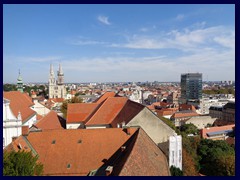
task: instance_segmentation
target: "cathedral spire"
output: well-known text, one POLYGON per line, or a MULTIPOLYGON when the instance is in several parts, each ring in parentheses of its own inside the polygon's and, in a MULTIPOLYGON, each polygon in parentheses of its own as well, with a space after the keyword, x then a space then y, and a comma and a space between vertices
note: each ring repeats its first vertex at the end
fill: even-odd
POLYGON ((53 66, 54 65, 50 64, 50 75, 54 75, 53 66))
POLYGON ((59 67, 59 74, 63 74, 63 72, 62 67, 60 62, 59 67))
POLYGON ((19 74, 17 80, 17 90, 21 92, 23 92, 23 83, 20 71, 20 68, 19 70, 19 74))

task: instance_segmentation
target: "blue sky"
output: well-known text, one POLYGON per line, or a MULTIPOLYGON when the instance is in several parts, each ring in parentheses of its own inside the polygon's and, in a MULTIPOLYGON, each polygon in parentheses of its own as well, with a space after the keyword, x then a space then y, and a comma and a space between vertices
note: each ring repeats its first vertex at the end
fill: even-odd
POLYGON ((187 5, 183 4, 175 5, 170 4, 136 5, 86 5, 82 4, 76 5, 49 5, 17 5, 3 4, 3 83, 16 83, 19 68, 24 82, 48 82, 50 65, 52 62, 56 76, 59 63, 61 63, 64 71, 65 82, 102 82, 161 81, 165 82, 172 81, 180 81, 180 73, 193 72, 203 73, 203 80, 235 80, 235 5, 218 4, 194 5, 187 5))

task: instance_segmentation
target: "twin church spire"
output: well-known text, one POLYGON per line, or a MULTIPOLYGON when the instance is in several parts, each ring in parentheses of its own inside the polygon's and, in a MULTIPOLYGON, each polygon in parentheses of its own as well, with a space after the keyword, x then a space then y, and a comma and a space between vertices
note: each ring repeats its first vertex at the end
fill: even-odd
POLYGON ((55 78, 53 67, 52 63, 51 65, 50 63, 50 68, 49 85, 49 98, 65 98, 66 92, 66 90, 64 84, 64 75, 61 64, 59 64, 59 68, 57 72, 57 81, 55 78))

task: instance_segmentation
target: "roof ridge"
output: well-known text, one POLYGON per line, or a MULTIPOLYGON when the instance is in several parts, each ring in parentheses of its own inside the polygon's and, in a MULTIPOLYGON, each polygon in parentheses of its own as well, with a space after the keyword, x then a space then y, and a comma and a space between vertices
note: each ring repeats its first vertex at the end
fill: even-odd
MULTIPOLYGON (((96 114, 103 108, 104 108, 104 106, 109 100, 109 98, 117 98, 115 97, 110 97, 106 98, 97 110, 91 117, 87 122, 87 123, 91 121, 93 118, 93 116, 94 118, 96 114)), ((121 110, 117 113, 116 114, 113 118, 114 119, 115 119, 117 115, 121 112, 121 110)), ((126 97, 126 100, 123 106, 123 108, 126 104, 128 100, 126 97)))

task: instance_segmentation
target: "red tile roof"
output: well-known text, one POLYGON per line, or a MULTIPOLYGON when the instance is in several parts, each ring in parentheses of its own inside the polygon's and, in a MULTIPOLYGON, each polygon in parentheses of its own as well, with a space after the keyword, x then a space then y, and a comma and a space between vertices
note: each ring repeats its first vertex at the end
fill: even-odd
POLYGON ((97 129, 55 130, 39 132, 30 132, 28 136, 25 137, 21 136, 7 147, 5 150, 12 150, 19 151, 18 145, 20 141, 22 147, 28 151, 31 149, 33 153, 37 153, 40 162, 43 163, 44 169, 44 175, 49 175, 72 176, 70 175, 84 176, 88 175, 90 171, 98 170, 96 175, 100 174, 105 175, 106 166, 113 165, 113 171, 111 175, 130 176, 168 176, 170 175, 167 161, 165 155, 142 129, 134 128, 128 128, 129 135, 121 128, 106 128, 102 129, 97 129))
POLYGON ((93 129, 59 130, 54 130, 39 132, 32 132, 26 137, 32 146, 39 156, 39 161, 43 163, 44 167, 44 175, 87 175, 91 170, 95 170, 99 168, 103 164, 105 159, 109 159, 115 152, 119 148, 136 132, 136 128, 130 128, 131 135, 127 135, 121 128, 109 128, 105 129, 93 129))
POLYGON ((60 102, 60 103, 64 101, 64 98, 50 98, 49 100, 56 103, 60 102))
POLYGON ((170 117, 173 118, 178 118, 191 117, 198 116, 200 115, 195 112, 190 110, 186 110, 188 111, 180 111, 175 113, 170 117))
POLYGON ((111 124, 111 123, 118 114, 122 109, 128 100, 126 97, 108 97, 106 100, 96 112, 90 119, 86 124, 87 125, 111 124))
POLYGON ((170 174, 168 164, 168 162, 165 155, 164 154, 157 146, 153 141, 146 133, 143 129, 140 128, 138 134, 136 134, 136 140, 132 142, 133 146, 131 150, 130 150, 127 158, 123 165, 123 166, 120 171, 117 175, 122 176, 129 176, 127 175, 136 176, 169 176, 170 174))
POLYGON ((233 130, 233 129, 235 126, 235 124, 231 125, 227 125, 225 126, 213 127, 205 128, 201 130, 201 134, 202 138, 208 138, 207 133, 217 132, 218 131, 233 130))
POLYGON ((37 121, 38 120, 39 120, 43 118, 43 116, 39 114, 36 114, 37 121))
POLYGON ((179 109, 177 108, 165 108, 167 109, 156 110, 156 111, 159 116, 163 116, 172 115, 179 109))
POLYGON ((105 93, 93 102, 96 103, 100 103, 104 101, 109 97, 115 97, 116 95, 116 93, 114 92, 107 92, 105 93))
POLYGON ((3 97, 9 100, 10 100, 10 107, 14 115, 17 117, 19 112, 21 112, 22 121, 24 122, 37 113, 30 108, 30 107, 34 105, 34 102, 33 104, 32 100, 27 94, 19 92, 20 91, 11 91, 9 92, 3 92, 3 97))
POLYGON ((61 117, 58 116, 56 112, 52 111, 50 111, 50 112, 35 124, 33 125, 39 129, 44 130, 60 129, 64 129, 62 124, 61 123, 61 117))
POLYGON ((67 123, 74 123, 85 122, 87 121, 89 116, 94 112, 94 110, 98 108, 99 104, 97 103, 70 103, 68 104, 67 115, 67 123))
POLYGON ((184 104, 180 104, 179 107, 180 112, 182 110, 189 110, 196 111, 196 108, 192 105, 184 104))

